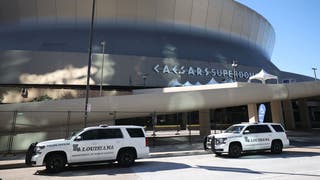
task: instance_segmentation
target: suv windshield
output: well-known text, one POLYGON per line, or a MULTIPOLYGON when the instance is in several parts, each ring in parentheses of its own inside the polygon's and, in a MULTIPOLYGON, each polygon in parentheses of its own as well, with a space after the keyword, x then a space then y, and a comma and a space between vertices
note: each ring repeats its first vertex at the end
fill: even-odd
POLYGON ((65 139, 67 140, 71 140, 72 138, 73 137, 80 133, 82 130, 76 132, 72 132, 72 134, 67 138, 65 139))
POLYGON ((231 126, 225 130, 225 133, 240 133, 241 131, 245 126, 241 125, 235 125, 231 126))

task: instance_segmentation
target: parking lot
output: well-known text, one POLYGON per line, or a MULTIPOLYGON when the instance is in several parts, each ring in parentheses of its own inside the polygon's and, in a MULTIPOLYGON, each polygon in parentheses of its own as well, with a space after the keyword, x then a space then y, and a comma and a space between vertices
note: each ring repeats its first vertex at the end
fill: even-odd
POLYGON ((284 149, 284 153, 276 155, 269 152, 244 154, 241 158, 235 159, 229 158, 225 156, 221 157, 217 157, 211 153, 203 151, 203 147, 202 143, 182 144, 174 144, 181 139, 175 138, 170 145, 167 139, 157 140, 165 145, 150 147, 150 158, 146 159, 137 160, 135 166, 128 168, 122 168, 116 164, 100 164, 72 167, 67 167, 65 171, 57 174, 50 174, 45 171, 45 167, 26 167, 24 164, 24 154, 5 158, 1 155, 0 166, 0 179, 4 180, 17 179, 21 180, 26 179, 124 179, 179 179, 198 179, 202 178, 219 179, 299 179, 320 179, 320 145, 319 132, 313 133, 299 133, 293 132, 288 134, 291 144, 290 148, 284 149))
POLYGON ((1 166, 0 175, 3 180, 12 179, 101 179, 179 179, 198 179, 202 178, 219 179, 253 179, 320 179, 320 149, 312 147, 303 148, 303 147, 285 149, 282 154, 276 155, 267 152, 263 153, 256 153, 246 154, 238 159, 234 159, 226 157, 216 157, 212 154, 196 154, 180 156, 162 157, 156 157, 145 159, 137 160, 135 166, 130 168, 121 168, 116 164, 102 164, 73 167, 69 167, 63 172, 56 174, 48 174, 43 167, 26 167, 22 165, 10 166, 1 166))

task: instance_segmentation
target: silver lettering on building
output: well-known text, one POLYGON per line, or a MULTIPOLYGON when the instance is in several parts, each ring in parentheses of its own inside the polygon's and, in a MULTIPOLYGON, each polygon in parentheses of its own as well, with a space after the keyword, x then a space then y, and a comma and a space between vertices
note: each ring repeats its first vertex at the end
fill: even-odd
POLYGON ((234 74, 234 72, 236 77, 244 79, 248 79, 249 77, 254 75, 255 73, 244 71, 235 71, 228 69, 218 69, 206 67, 205 68, 188 66, 172 65, 165 64, 163 65, 156 64, 153 69, 156 73, 161 74, 159 73, 166 74, 184 75, 191 76, 205 76, 222 77, 226 77, 233 78, 234 74))
POLYGON ((194 77, 195 74, 193 69, 190 65, 188 72, 188 75, 193 75, 194 77))

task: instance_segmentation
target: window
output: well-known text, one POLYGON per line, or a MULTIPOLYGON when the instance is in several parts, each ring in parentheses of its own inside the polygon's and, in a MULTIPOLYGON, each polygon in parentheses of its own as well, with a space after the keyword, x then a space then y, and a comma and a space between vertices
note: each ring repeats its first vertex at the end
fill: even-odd
POLYGON ((289 84, 290 82, 290 80, 289 79, 285 79, 281 81, 285 84, 289 84))
POLYGON ((264 133, 271 132, 270 128, 266 125, 253 125, 249 126, 245 129, 248 130, 249 130, 250 133, 264 133))
POLYGON ((140 128, 127 128, 127 132, 129 133, 130 137, 145 137, 142 129, 140 128))
POLYGON ((238 126, 230 126, 227 130, 226 128, 225 133, 240 133, 241 131, 244 127, 245 126, 240 126, 242 125, 238 126))
POLYGON ((281 125, 271 125, 276 132, 284 132, 284 130, 281 125))
POLYGON ((108 139, 119 138, 123 138, 123 137, 122 133, 120 129, 100 129, 98 130, 99 132, 98 139, 108 139))
POLYGON ((98 131, 96 130, 89 130, 85 132, 80 135, 82 138, 82 140, 93 140, 97 139, 98 135, 98 131))
POLYGON ((269 129, 268 125, 258 125, 257 128, 257 133, 266 133, 271 132, 270 127, 269 129))

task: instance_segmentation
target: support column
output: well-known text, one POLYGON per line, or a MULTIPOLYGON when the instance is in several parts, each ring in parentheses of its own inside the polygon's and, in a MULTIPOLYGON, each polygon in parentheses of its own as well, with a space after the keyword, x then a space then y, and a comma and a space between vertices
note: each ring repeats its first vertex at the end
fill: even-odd
POLYGON ((182 120, 181 129, 185 130, 186 128, 186 126, 188 122, 188 112, 183 112, 182 115, 182 120))
POLYGON ((292 101, 290 100, 286 100, 282 102, 283 106, 284 116, 285 125, 286 129, 291 130, 296 129, 295 121, 294 116, 292 104, 292 101))
POLYGON ((272 122, 277 123, 282 123, 280 124, 284 125, 284 123, 282 111, 281 101, 272 101, 270 104, 271 108, 272 120, 272 122))
POLYGON ((258 115, 257 108, 256 104, 248 104, 247 106, 248 110, 248 115, 250 124, 251 123, 258 122, 258 115))
POLYGON ((200 132, 200 136, 204 137, 210 134, 211 129, 210 116, 210 110, 208 109, 206 110, 199 110, 199 116, 200 132))
POLYGON ((306 99, 300 99, 298 100, 299 108, 299 112, 301 124, 301 127, 304 129, 311 129, 311 124, 309 114, 309 112, 306 99))

